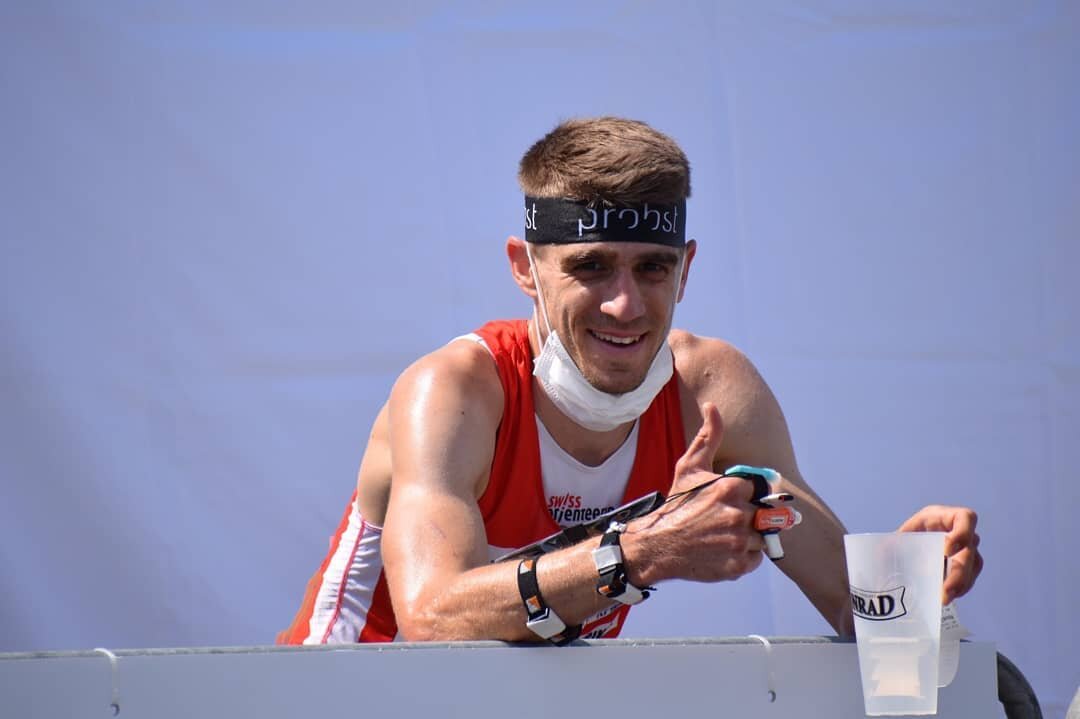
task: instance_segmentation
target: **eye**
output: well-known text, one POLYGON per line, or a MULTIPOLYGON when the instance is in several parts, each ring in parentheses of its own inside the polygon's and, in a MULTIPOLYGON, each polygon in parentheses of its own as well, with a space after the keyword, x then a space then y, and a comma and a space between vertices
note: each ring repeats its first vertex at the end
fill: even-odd
POLYGON ((643 262, 639 267, 639 273, 647 278, 659 281, 664 279, 668 276, 670 269, 668 265, 654 262, 643 262))
POLYGON ((582 260, 572 265, 571 272, 574 276, 584 279, 590 279, 599 277, 605 274, 608 270, 608 266, 600 260, 582 260))

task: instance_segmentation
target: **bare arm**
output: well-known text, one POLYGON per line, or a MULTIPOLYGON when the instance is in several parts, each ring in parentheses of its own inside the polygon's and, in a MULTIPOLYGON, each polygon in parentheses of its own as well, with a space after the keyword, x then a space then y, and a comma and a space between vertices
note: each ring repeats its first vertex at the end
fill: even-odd
POLYGON ((787 424, 776 398, 750 361, 735 348, 721 341, 684 336, 680 348, 688 384, 699 405, 705 401, 716 402, 722 409, 726 422, 724 442, 716 456, 714 465, 718 473, 734 463, 773 467, 784 477, 782 490, 796 495, 798 509, 804 516, 801 524, 783 533, 784 558, 777 566, 793 580, 830 625, 841 635, 853 634, 853 628, 843 548, 844 527, 838 518, 804 480, 798 468, 787 424))
MULTIPOLYGON (((773 467, 784 476, 783 490, 795 494, 805 521, 784 533, 785 558, 778 564, 840 635, 850 635, 854 633, 843 544, 844 526, 821 498, 808 486, 798 469, 787 424, 776 398, 749 360, 734 348, 722 342, 680 335, 687 379, 698 402, 713 401, 720 403, 728 422, 724 442, 716 456, 715 467, 718 472, 735 463, 773 467)), ((925 507, 903 523, 899 531, 947 531, 950 562, 943 590, 944 603, 971 590, 984 562, 978 551, 979 537, 975 531, 976 515, 970 508, 935 506, 925 507)))
MULTIPOLYGON (((383 539, 383 553, 392 600, 402 634, 410 640, 493 639, 516 640, 537 638, 525 628, 525 615, 516 584, 516 563, 489 564, 487 540, 477 500, 485 485, 494 450, 495 437, 502 410, 502 391, 493 365, 482 349, 456 343, 424 358, 402 375, 390 396, 389 415, 394 474, 383 539)), ((538 580, 546 599, 568 623, 579 622, 605 605, 587 580, 593 567, 586 547, 578 547, 546 557, 539 565, 538 580)))

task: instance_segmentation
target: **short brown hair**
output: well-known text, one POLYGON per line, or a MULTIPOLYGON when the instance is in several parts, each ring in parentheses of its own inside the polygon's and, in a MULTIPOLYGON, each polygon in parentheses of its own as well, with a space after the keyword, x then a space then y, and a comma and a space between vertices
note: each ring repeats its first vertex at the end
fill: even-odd
POLYGON ((690 166, 685 154, 673 140, 643 122, 614 117, 572 119, 562 123, 533 145, 522 158, 519 168, 518 181, 525 194, 538 197, 561 198, 619 205, 646 202, 678 202, 690 196, 690 166))

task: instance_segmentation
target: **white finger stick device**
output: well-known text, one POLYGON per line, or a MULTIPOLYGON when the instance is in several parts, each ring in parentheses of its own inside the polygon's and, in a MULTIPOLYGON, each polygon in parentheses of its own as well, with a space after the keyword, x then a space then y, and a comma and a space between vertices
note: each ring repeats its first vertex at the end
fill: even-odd
POLYGON ((771 559, 776 561, 784 558, 785 554, 779 537, 779 533, 775 531, 762 532, 765 546, 765 554, 771 559))

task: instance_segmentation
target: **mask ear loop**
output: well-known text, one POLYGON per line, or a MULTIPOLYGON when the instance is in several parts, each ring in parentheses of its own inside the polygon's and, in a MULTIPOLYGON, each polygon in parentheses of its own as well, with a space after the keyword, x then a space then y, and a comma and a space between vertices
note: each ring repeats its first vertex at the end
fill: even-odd
POLYGON ((686 252, 684 247, 677 265, 676 277, 674 294, 672 306, 672 313, 669 322, 673 323, 675 308, 679 302, 679 297, 683 287, 683 270, 685 266, 686 252))
MULTIPOLYGON (((540 312, 543 319, 546 333, 544 337, 540 338, 541 350, 546 342, 547 336, 551 335, 551 327, 547 316, 546 307, 540 283, 538 277, 535 260, 531 251, 531 243, 525 241, 525 246, 530 268, 530 273, 534 281, 540 306, 540 312)), ((534 308, 534 317, 536 316, 536 312, 534 308)), ((538 325, 537 329, 538 333, 540 329, 538 325)))
MULTIPOLYGON (((685 248, 677 264, 675 286, 671 308, 671 312, 668 318, 668 329, 669 335, 674 323, 674 316, 675 310, 679 301, 679 296, 683 286, 683 269, 685 265, 685 248)), ((666 341, 658 351, 658 353, 668 347, 666 341)))

